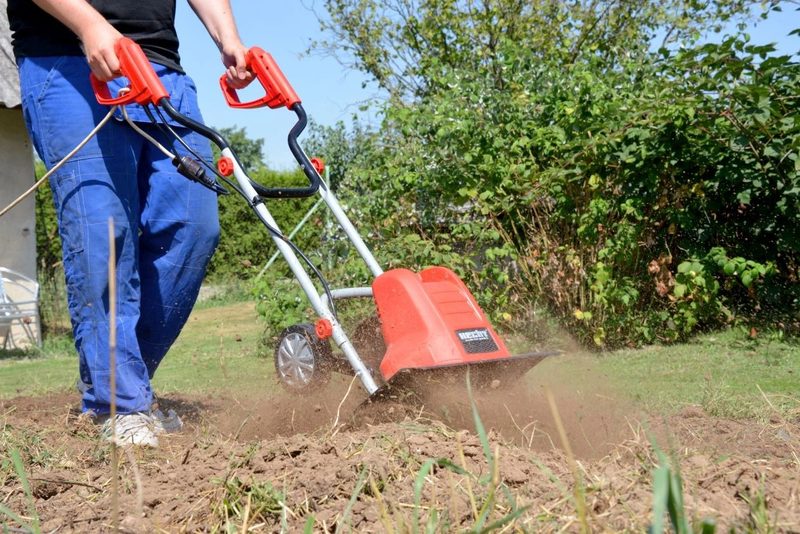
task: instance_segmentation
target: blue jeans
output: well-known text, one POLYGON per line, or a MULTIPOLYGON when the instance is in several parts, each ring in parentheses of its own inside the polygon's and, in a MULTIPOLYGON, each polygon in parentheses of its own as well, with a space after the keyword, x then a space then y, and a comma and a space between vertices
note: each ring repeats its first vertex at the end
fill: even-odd
MULTIPOLYGON (((119 413, 148 411, 152 402, 151 378, 185 323, 195 301, 208 263, 220 237, 216 194, 179 174, 167 157, 125 123, 112 119, 87 145, 50 178, 62 242, 69 307, 82 380, 91 386, 83 397, 83 409, 103 414, 110 410, 108 262, 109 248, 108 221, 113 218, 116 253, 117 308, 116 403, 119 413)), ((109 111, 97 103, 89 82, 89 68, 84 57, 20 58, 19 65, 25 119, 37 152, 49 169, 74 148, 109 111)), ((196 120, 202 120, 197 106, 195 86, 189 77, 153 64, 171 96, 172 105, 196 120)), ((175 128, 191 147, 207 161, 212 161, 209 141, 186 128, 175 128)), ((139 126, 179 155, 187 153, 148 121, 139 126)), ((131 106, 129 114, 137 120, 145 118, 141 110, 131 106)))

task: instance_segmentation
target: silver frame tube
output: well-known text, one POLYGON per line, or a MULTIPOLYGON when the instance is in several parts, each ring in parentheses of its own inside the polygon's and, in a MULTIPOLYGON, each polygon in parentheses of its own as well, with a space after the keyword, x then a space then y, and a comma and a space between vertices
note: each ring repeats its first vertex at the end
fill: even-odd
POLYGON ((378 277, 384 272, 357 230, 345 213, 334 194, 324 184, 319 190, 320 195, 327 205, 352 243, 354 247, 364 261, 374 277, 378 277))
MULTIPOLYGON (((328 190, 328 186, 322 179, 318 192, 320 196, 325 202, 350 240, 357 251, 364 261, 374 277, 378 277, 384 272, 372 253, 355 227, 345 213, 332 191, 328 190)), ((307 161, 308 157, 303 149, 298 146, 298 148, 307 161)))
MULTIPOLYGON (((356 288, 347 288, 333 289, 330 291, 332 300, 338 300, 373 297, 373 291, 371 287, 358 287, 356 288)), ((329 307, 331 305, 327 294, 323 293, 319 295, 325 305, 329 307)))
MULTIPOLYGON (((292 272, 298 281, 318 316, 329 321, 333 328, 333 340, 345 355, 354 372, 359 378, 365 390, 372 396, 379 388, 369 370, 365 365, 343 329, 317 291, 316 287, 292 248, 283 240, 271 234, 274 243, 286 260, 292 272)), ((378 277, 383 271, 338 203, 333 194, 324 187, 320 187, 320 194, 331 209, 373 274, 378 277)), ((242 191, 253 201, 259 197, 246 174, 239 164, 230 148, 224 148, 221 155, 228 158, 233 162, 234 175, 242 191)), ((275 230, 280 231, 279 227, 263 201, 253 206, 259 216, 275 230)))

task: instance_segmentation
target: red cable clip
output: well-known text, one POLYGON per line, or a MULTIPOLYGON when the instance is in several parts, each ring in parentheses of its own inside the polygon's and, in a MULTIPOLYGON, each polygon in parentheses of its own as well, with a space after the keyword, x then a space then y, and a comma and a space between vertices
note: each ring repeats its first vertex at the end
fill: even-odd
POLYGON ((324 340, 330 338, 333 334, 333 328, 331 323, 328 319, 320 318, 316 323, 315 327, 315 331, 317 336, 320 340, 324 340))
POLYGON ((234 172, 234 164, 231 158, 222 156, 217 162, 217 166, 218 170, 223 176, 227 177, 231 176, 234 172))
POLYGON ((324 172, 325 168, 325 164, 323 160, 319 158, 312 158, 310 161, 312 165, 319 175, 322 176, 324 172))

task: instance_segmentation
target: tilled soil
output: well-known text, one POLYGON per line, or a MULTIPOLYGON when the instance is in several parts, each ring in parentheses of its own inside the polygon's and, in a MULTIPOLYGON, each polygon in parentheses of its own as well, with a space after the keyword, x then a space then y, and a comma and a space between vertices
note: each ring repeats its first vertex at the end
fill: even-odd
MULTIPOLYGON (((653 472, 658 463, 651 441, 669 453, 682 478, 687 512, 694 520, 713 518, 721 529, 771 526, 781 532, 800 532, 800 422, 777 418, 767 425, 711 418, 695 407, 666 418, 653 418, 619 406, 600 395, 578 400, 552 394, 574 455, 566 454, 544 392, 521 389, 477 395, 476 404, 489 434, 484 444, 475 430, 472 408, 461 391, 436 392, 435 399, 394 400, 364 405, 356 387, 346 396, 347 383, 314 398, 280 395, 267 399, 206 398, 175 396, 161 401, 184 415, 184 432, 162 438, 159 450, 120 450, 117 519, 123 531, 143 532, 240 531, 411 531, 414 525, 437 524, 440 532, 459 531, 479 525, 536 532, 577 531, 585 520, 593 531, 645 531, 653 516, 653 472)), ((37 398, 20 398, 2 402, 0 501, 29 525, 37 515, 45 532, 95 532, 112 530, 115 520, 110 447, 98 441, 95 426, 79 417, 77 395, 63 394, 37 398), (20 450, 33 496, 29 500, 10 461, 10 450, 20 450)), ((0 521, 18 529, 21 525, 0 513, 0 521)))

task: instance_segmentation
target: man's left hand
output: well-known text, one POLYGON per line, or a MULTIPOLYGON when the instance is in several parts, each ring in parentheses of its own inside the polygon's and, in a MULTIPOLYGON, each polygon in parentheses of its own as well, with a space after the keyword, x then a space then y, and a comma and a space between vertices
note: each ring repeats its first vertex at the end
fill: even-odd
POLYGON ((227 81, 228 85, 234 89, 241 89, 247 86, 253 80, 254 76, 252 72, 248 70, 246 60, 246 54, 248 50, 240 41, 236 43, 228 44, 223 46, 221 50, 223 63, 226 68, 227 81))

